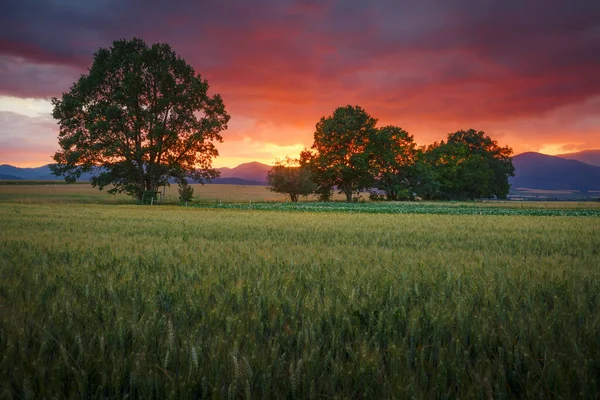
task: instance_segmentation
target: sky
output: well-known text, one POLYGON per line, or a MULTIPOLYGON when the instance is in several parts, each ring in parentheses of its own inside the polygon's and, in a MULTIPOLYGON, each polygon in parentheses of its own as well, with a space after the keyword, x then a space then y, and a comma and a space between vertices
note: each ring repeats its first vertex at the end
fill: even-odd
POLYGON ((359 105, 377 119, 380 126, 392 124, 409 131, 420 146, 444 139, 448 133, 469 128, 480 130, 518 153, 532 151, 555 154, 600 148, 600 2, 596 0, 337 0, 179 0, 7 0, 0 14, 0 163, 31 167, 47 164, 58 147, 56 122, 51 118, 50 98, 61 96, 90 67, 94 52, 120 38, 142 37, 147 43, 166 42, 210 83, 209 94, 220 93, 231 118, 228 129, 221 133, 225 142, 217 146, 221 155, 213 162, 214 167, 232 166, 251 161, 270 163, 287 155, 296 157, 302 148, 311 146, 316 123, 342 105, 359 105))

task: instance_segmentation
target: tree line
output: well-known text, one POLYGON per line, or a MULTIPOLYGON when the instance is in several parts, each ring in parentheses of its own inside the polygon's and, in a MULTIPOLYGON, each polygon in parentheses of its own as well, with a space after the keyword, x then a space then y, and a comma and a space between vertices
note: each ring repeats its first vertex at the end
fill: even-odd
MULTIPOLYGON (((101 48, 95 54, 87 74, 83 74, 61 98, 53 98, 53 116, 59 123, 58 143, 61 149, 54 154, 53 173, 72 183, 84 173, 94 173, 90 184, 101 189, 129 194, 142 202, 157 193, 159 187, 174 182, 178 184, 181 201, 189 201, 193 194, 189 181, 204 182, 220 175, 212 166, 212 160, 219 154, 214 142, 222 142, 221 131, 226 129, 230 117, 219 94, 208 96, 208 82, 180 57, 165 43, 147 45, 142 39, 116 40, 109 49, 101 48)), ((424 147, 417 147, 412 136, 397 126, 376 127, 377 120, 356 105, 337 108, 332 116, 322 118, 317 124, 312 147, 301 152, 297 159, 277 163, 267 175, 271 190, 288 194, 293 202, 303 195, 314 194, 321 200, 329 200, 335 190, 344 193, 349 202, 361 191, 369 190, 372 198, 399 200, 416 198, 433 199, 505 197, 509 191, 508 177, 514 174, 509 147, 501 147, 482 132, 471 130, 451 133, 447 140, 424 147)))
POLYGON ((345 195, 348 202, 354 201, 361 192, 368 191, 371 199, 401 200, 424 199, 454 199, 505 198, 509 192, 508 176, 514 176, 514 167, 512 163, 512 149, 500 146, 483 132, 472 129, 459 131, 448 134, 447 140, 420 147, 414 142, 413 136, 401 128, 393 125, 377 127, 377 120, 359 106, 338 107, 331 116, 324 117, 317 123, 312 147, 302 151, 298 158, 280 161, 268 172, 269 190, 287 194, 294 203, 301 196, 315 195, 322 201, 330 200, 335 191, 345 195))

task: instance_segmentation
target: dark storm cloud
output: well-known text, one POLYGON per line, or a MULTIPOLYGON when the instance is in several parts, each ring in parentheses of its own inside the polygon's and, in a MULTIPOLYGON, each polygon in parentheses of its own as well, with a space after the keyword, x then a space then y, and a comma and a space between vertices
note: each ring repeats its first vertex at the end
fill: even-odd
POLYGON ((78 75, 82 72, 79 68, 66 65, 54 64, 40 64, 21 58, 0 55, 0 95, 4 95, 29 98, 58 96, 69 88, 78 75))
MULTIPOLYGON (((418 127, 425 121, 436 121, 442 126, 468 127, 473 124, 524 118, 536 118, 566 106, 583 103, 600 95, 600 2, 588 0, 563 1, 553 0, 447 0, 396 1, 392 0, 267 0, 245 1, 224 0, 186 1, 143 0, 49 1, 19 0, 5 6, 0 18, 0 93, 18 96, 41 97, 59 96, 90 65, 93 52, 119 38, 143 37, 147 42, 167 42, 209 80, 213 90, 222 94, 232 115, 250 118, 258 123, 290 124, 310 131, 319 117, 344 104, 361 104, 384 122, 418 127)), ((251 136, 286 144, 298 143, 297 138, 249 132, 251 136)))
MULTIPOLYGON (((475 59, 506 69, 507 78, 513 80, 541 74, 552 80, 583 72, 591 79, 584 67, 598 67, 600 62, 600 2, 582 0, 573 2, 555 1, 415 1, 411 2, 379 1, 240 1, 169 2, 159 1, 42 1, 24 0, 7 5, 0 19, 0 53, 40 64, 62 64, 82 68, 89 65, 92 53, 100 46, 108 46, 114 39, 139 35, 150 41, 168 41, 198 68, 230 79, 248 81, 250 87, 269 85, 265 80, 271 73, 276 85, 285 85, 285 80, 302 78, 323 85, 320 80, 371 68, 374 62, 388 63, 389 68, 402 68, 403 64, 389 58, 396 55, 408 58, 405 67, 427 69, 427 65, 415 65, 420 54, 459 52, 468 60, 475 59)), ((459 76, 467 81, 472 75, 494 80, 494 71, 472 71, 467 69, 451 70, 430 77, 428 84, 442 84, 459 76)), ((584 76, 571 82, 577 86, 583 86, 584 76)), ((439 56, 438 63, 446 63, 445 57, 439 56)), ((597 82, 590 82, 594 90, 598 89, 597 82)), ((582 88, 582 95, 587 96, 589 91, 582 88)))

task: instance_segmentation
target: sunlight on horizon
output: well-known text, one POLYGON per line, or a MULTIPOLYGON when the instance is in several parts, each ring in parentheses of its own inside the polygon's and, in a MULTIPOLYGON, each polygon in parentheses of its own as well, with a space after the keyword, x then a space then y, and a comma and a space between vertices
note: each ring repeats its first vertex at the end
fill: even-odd
POLYGON ((572 153, 578 152, 585 149, 585 143, 553 143, 551 144, 545 144, 540 147, 538 151, 540 153, 550 155, 554 155, 572 153))

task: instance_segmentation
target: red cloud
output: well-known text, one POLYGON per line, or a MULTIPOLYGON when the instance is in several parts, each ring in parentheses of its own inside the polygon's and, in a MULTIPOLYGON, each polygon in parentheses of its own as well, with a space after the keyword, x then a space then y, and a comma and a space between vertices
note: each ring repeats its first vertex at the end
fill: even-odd
MULTIPOLYGON (((360 104, 383 123, 395 123, 412 132, 421 144, 443 138, 447 132, 469 127, 492 130, 488 133, 520 143, 508 143, 521 150, 536 150, 550 143, 568 143, 565 138, 591 146, 600 146, 600 122, 588 117, 598 113, 585 105, 600 97, 600 37, 598 29, 600 5, 588 2, 577 7, 558 1, 505 1, 500 3, 429 0, 408 6, 386 2, 298 0, 284 3, 273 0, 235 3, 235 8, 228 2, 183 2, 168 5, 151 0, 141 9, 123 1, 116 12, 93 2, 61 7, 40 4, 25 11, 20 1, 8 6, 0 20, 0 26, 9 26, 0 32, 0 94, 28 97, 59 97, 91 63, 91 53, 121 37, 143 36, 148 42, 166 41, 207 79, 214 93, 221 93, 233 120, 224 140, 243 146, 243 138, 283 146, 311 143, 315 122, 342 104, 360 104), (574 116, 567 124, 564 109, 574 116), (576 123, 579 119, 589 121, 584 128, 576 123)), ((234 152, 234 146, 226 146, 228 152, 234 152)))

